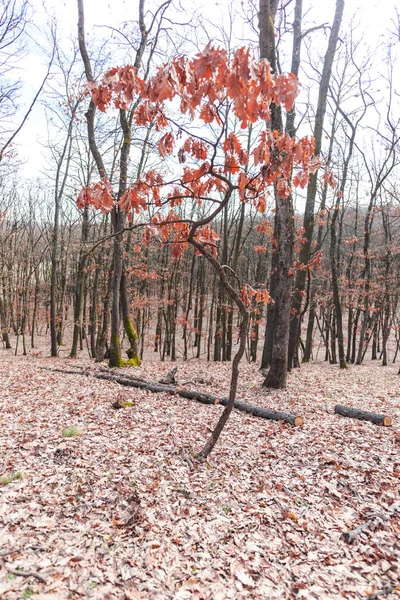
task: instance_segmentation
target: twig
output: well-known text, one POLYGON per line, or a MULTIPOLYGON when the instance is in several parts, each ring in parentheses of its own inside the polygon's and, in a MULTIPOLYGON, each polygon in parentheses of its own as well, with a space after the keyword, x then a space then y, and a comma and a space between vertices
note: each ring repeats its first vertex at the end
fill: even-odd
POLYGON ((1 558, 8 555, 16 553, 21 551, 21 548, 15 548, 17 549, 1 551, 0 554, 0 558, 1 558))
POLYGON ((45 584, 47 582, 46 578, 37 572, 35 571, 20 571, 16 569, 6 566, 6 568, 8 572, 18 576, 27 577, 34 577, 45 584))

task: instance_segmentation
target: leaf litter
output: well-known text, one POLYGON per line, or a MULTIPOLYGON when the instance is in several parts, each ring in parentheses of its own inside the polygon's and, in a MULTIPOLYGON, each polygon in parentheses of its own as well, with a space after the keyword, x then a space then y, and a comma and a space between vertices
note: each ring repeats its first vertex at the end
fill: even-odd
MULTIPOLYGON (((234 412, 213 454, 203 463, 194 456, 202 447, 222 410, 166 394, 156 394, 72 373, 50 372, 43 366, 67 370, 83 367, 94 372, 95 367, 88 361, 1 356, 0 477, 21 474, 0 487, 0 598, 8 600, 32 596, 49 600, 53 598, 199 600, 301 598, 398 598, 400 587, 400 523, 399 512, 400 436, 399 431, 400 379, 394 366, 382 367, 372 361, 343 372, 330 364, 308 364, 290 374, 287 391, 265 390, 257 366, 242 364, 237 399, 269 408, 301 414, 305 421, 301 429, 234 412), (393 427, 385 428, 332 414, 337 402, 392 416, 393 427), (344 534, 370 521, 352 543, 345 542, 344 534), (65 436, 62 431, 74 427, 81 435, 65 436), (117 400, 124 410, 115 410, 112 406, 117 400)), ((178 364, 177 382, 189 388, 224 396, 229 388, 230 364, 190 362, 178 364)), ((169 372, 170 364, 150 361, 133 374, 155 381, 169 372)))

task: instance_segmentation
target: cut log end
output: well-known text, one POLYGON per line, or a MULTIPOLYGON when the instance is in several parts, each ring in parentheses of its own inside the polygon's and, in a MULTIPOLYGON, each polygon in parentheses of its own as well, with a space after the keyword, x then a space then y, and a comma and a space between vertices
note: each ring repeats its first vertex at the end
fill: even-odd
POLYGON ((303 417, 299 416, 296 416, 294 420, 294 426, 299 426, 299 427, 303 426, 303 417))
POLYGON ((384 416, 383 421, 383 425, 386 427, 391 427, 392 423, 392 421, 391 417, 387 416, 384 416))

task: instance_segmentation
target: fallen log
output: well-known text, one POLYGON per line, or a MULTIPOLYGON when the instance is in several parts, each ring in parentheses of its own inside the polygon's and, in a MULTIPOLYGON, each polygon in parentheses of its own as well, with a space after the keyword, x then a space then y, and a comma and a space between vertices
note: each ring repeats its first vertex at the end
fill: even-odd
POLYGON ((345 417, 354 418, 360 420, 364 420, 369 421, 375 424, 382 425, 390 427, 392 423, 391 417, 388 416, 365 411, 355 408, 338 404, 333 408, 335 413, 345 417))
MULTIPOLYGON (((211 405, 220 404, 225 407, 229 402, 228 398, 220 398, 216 396, 180 388, 175 385, 170 385, 140 380, 129 375, 117 376, 112 374, 98 373, 95 378, 113 381, 121 385, 143 389, 157 393, 168 393, 174 395, 178 395, 187 399, 192 399, 204 404, 211 405)), ((303 417, 280 411, 273 410, 248 404, 242 401, 235 401, 234 408, 240 411, 265 419, 285 422, 295 426, 303 426, 303 417)))
POLYGON ((111 375, 113 375, 125 378, 132 380, 143 381, 147 381, 141 377, 136 376, 126 373, 119 368, 114 368, 100 367, 99 371, 106 374, 111 375))

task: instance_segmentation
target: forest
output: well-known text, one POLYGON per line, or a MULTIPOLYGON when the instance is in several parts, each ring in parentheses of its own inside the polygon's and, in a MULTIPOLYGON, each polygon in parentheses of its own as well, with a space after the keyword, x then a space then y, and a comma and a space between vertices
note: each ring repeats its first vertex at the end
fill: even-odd
POLYGON ((393 1, 323 0, 163 1, 25 0, 0 0, 0 597, 4 599, 239 599, 396 599, 400 593, 400 369, 400 12, 393 1))

